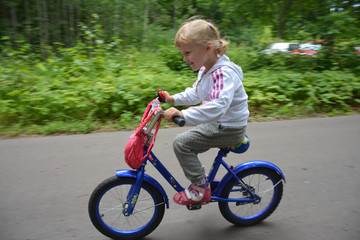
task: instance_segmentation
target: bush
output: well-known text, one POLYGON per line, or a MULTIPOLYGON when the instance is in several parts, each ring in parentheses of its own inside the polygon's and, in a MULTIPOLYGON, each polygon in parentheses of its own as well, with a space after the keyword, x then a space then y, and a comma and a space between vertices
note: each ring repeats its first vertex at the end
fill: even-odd
POLYGON ((190 85, 182 74, 171 71, 162 62, 160 58, 149 52, 142 52, 132 51, 121 53, 122 56, 114 55, 94 55, 91 59, 73 49, 68 49, 61 58, 53 57, 44 62, 27 63, 21 62, 17 59, 6 59, 7 64, 0 65, 0 95, 1 99, 0 122, 6 125, 14 123, 19 123, 25 126, 32 124, 43 124, 53 121, 72 121, 82 119, 86 119, 94 121, 107 121, 111 119, 117 119, 124 113, 127 117, 131 112, 133 116, 141 114, 148 101, 156 96, 156 89, 161 87, 171 92, 178 88, 190 85))
MULTIPOLYGON (((87 47, 81 44, 73 48, 58 50, 57 54, 51 54, 45 62, 35 55, 25 55, 26 48, 16 52, 4 49, 0 62, 0 131, 15 135, 22 132, 47 134, 61 132, 75 132, 86 133, 105 125, 112 126, 116 129, 127 128, 136 126, 148 102, 156 96, 156 89, 160 87, 172 94, 183 90, 195 81, 197 73, 192 71, 183 61, 180 53, 172 46, 161 46, 158 51, 144 49, 140 51, 135 49, 121 50, 114 45, 109 44, 91 51, 90 57, 87 47)), ((323 69, 325 58, 300 58, 282 55, 268 56, 257 54, 257 47, 241 47, 229 49, 228 54, 233 61, 241 65, 244 70, 244 84, 249 96, 249 105, 251 113, 263 116, 275 115, 288 117, 307 112, 322 112, 334 114, 347 112, 354 108, 358 109, 360 102, 360 84, 358 74, 351 66, 352 62, 341 55, 327 59, 331 66, 323 69)), ((170 106, 165 104, 164 109, 170 106)))
POLYGON ((281 113, 284 109, 291 108, 295 106, 303 108, 310 112, 324 112, 328 113, 341 112, 346 112, 350 110, 351 106, 359 106, 360 100, 360 80, 355 74, 347 72, 339 71, 310 72, 302 73, 291 71, 278 71, 260 70, 245 74, 245 79, 244 84, 249 96, 249 101, 250 109, 254 109, 259 112, 269 111, 270 110, 277 114, 281 113))

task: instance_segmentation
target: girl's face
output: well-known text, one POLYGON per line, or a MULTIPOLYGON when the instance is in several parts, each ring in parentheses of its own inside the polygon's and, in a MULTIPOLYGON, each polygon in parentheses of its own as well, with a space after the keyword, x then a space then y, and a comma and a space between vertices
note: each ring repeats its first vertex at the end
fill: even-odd
POLYGON ((214 64, 211 60, 212 46, 211 44, 203 45, 193 42, 189 41, 191 42, 186 42, 181 44, 178 48, 179 51, 183 54, 184 58, 184 62, 188 63, 194 71, 195 71, 199 70, 203 65, 208 71, 214 64))

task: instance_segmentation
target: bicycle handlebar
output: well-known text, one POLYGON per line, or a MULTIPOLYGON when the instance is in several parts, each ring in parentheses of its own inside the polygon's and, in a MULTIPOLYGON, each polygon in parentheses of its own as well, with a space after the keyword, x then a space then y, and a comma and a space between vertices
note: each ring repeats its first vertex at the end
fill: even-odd
POLYGON ((185 120, 179 117, 176 116, 172 118, 172 121, 178 125, 178 126, 183 127, 185 124, 185 120))
MULTIPOLYGON (((160 103, 165 103, 166 95, 164 91, 160 88, 155 90, 159 91, 158 92, 158 99, 160 103)), ((176 116, 172 118, 172 121, 178 125, 178 126, 183 127, 185 124, 185 120, 179 117, 176 117, 176 116)))
POLYGON ((163 92, 161 88, 158 89, 156 89, 158 92, 158 99, 160 102, 161 103, 165 103, 166 101, 165 102, 166 96, 166 95, 164 91, 163 92))

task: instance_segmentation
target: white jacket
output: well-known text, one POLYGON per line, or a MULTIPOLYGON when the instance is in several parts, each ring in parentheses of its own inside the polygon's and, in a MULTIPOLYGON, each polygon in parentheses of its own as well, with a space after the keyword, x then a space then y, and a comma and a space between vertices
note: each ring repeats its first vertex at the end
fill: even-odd
POLYGON ((187 125, 197 125, 203 123, 214 122, 216 121, 224 126, 233 127, 241 127, 247 125, 247 119, 249 115, 247 100, 248 98, 242 83, 243 75, 241 67, 231 62, 227 56, 223 55, 218 60, 212 68, 204 75, 205 67, 203 67, 199 70, 197 82, 195 81, 192 88, 188 88, 183 92, 174 95, 174 105, 195 105, 201 102, 203 103, 201 105, 182 110, 187 125))

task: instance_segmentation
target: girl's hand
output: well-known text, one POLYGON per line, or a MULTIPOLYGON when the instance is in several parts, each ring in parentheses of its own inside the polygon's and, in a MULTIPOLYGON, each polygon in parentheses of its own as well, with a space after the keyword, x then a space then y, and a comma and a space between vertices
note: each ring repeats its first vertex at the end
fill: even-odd
POLYGON ((182 113, 182 112, 177 109, 173 107, 172 107, 168 109, 164 112, 164 115, 168 122, 172 122, 173 117, 177 116, 183 119, 184 119, 184 117, 182 113))
POLYGON ((162 91, 164 92, 166 96, 165 101, 168 103, 174 103, 174 98, 166 91, 162 91))

